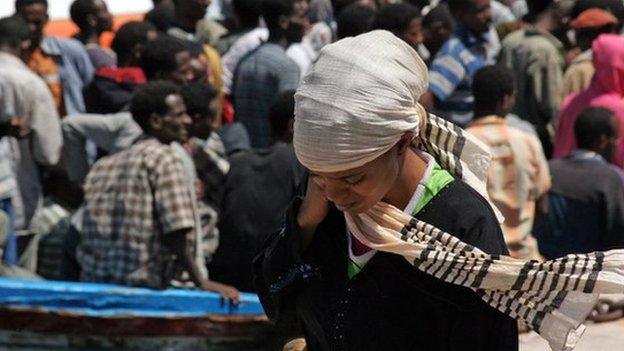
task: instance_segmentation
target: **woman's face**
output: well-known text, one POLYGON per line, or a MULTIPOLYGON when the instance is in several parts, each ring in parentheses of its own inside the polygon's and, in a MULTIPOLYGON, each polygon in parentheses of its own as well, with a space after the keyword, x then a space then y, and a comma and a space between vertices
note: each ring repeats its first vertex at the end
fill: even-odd
POLYGON ((325 197, 335 205, 341 211, 354 215, 364 212, 371 208, 387 194, 399 176, 403 163, 404 152, 400 152, 400 147, 396 144, 392 149, 374 160, 360 167, 345 171, 337 172, 311 172, 311 178, 323 192, 325 197))

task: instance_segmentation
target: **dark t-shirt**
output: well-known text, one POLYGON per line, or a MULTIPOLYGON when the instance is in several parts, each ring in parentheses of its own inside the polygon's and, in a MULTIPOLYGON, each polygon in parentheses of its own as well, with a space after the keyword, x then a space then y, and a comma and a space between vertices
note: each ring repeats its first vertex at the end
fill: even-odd
POLYGON ((281 226, 282 215, 296 194, 303 172, 296 159, 292 145, 280 142, 267 149, 241 151, 230 157, 230 170, 226 178, 219 224, 220 235, 219 246, 209 266, 209 271, 212 279, 231 285, 244 291, 253 291, 251 264, 254 256, 262 245, 267 236, 281 226))
POLYGON ((541 254, 548 259, 553 259, 573 253, 586 253, 596 251, 603 251, 618 248, 624 248, 624 177, 621 171, 600 158, 582 159, 565 158, 551 161, 549 165, 552 179, 552 187, 549 192, 549 210, 547 215, 538 219, 535 225, 534 234, 538 242, 541 254))
MULTIPOLYGON (((347 277, 347 241, 344 217, 340 211, 333 210, 318 228, 313 241, 305 253, 298 250, 298 234, 294 219, 299 204, 295 202, 284 230, 270 242, 256 261, 257 282, 262 302, 270 317, 283 327, 292 327, 293 322, 302 328, 309 350, 413 350, 477 351, 518 350, 517 325, 515 321, 490 307, 470 289, 446 283, 421 272, 400 256, 379 251, 353 280, 347 277)), ((489 253, 507 254, 506 248, 500 227, 486 200, 461 181, 454 181, 445 188, 418 213, 417 218, 436 226, 489 253)))

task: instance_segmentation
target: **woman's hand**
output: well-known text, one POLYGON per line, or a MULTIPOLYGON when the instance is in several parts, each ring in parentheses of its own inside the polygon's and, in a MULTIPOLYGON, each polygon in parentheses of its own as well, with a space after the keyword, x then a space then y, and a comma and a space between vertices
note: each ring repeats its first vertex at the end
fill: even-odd
POLYGON ((316 182, 310 176, 308 179, 306 194, 297 216, 297 221, 300 228, 300 232, 302 236, 302 246, 305 250, 312 240, 317 227, 326 218, 329 208, 329 202, 316 182))

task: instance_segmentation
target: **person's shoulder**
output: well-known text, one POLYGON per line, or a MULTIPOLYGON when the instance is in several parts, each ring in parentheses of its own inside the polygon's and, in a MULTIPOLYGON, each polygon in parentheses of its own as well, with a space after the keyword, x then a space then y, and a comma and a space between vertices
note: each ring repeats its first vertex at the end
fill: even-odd
POLYGON ((64 38, 53 36, 47 36, 43 38, 48 46, 54 46, 60 50, 61 55, 86 55, 86 49, 84 45, 79 41, 75 39, 71 38, 64 38))
POLYGON ((240 59, 237 66, 236 70, 239 71, 252 68, 256 65, 254 61, 258 59, 262 54, 261 50, 262 46, 263 45, 260 45, 250 50, 243 55, 240 59))
POLYGON ((449 212, 457 216, 467 217, 472 216, 492 215, 495 220, 495 216, 488 201, 484 198, 475 190, 463 181, 459 179, 455 179, 447 188, 438 194, 438 200, 449 212))
POLYGON ((130 150, 128 149, 117 153, 105 156, 96 161, 93 165, 89 171, 86 181, 91 182, 95 179, 103 177, 111 176, 113 169, 121 168, 125 168, 125 163, 132 159, 130 150))
POLYGON ((156 163, 177 162, 179 161, 179 157, 177 153, 171 145, 163 143, 155 139, 153 138, 137 142, 131 149, 135 151, 136 153, 141 155, 148 161, 156 163))
POLYGON ((507 123, 506 122, 504 126, 509 134, 510 134, 510 138, 517 138, 531 144, 535 143, 539 143, 539 139, 536 135, 525 130, 518 126, 507 123))
POLYGON ((2 80, 6 87, 17 90, 26 97, 36 97, 35 102, 41 102, 40 99, 43 96, 51 96, 49 89, 43 79, 24 65, 16 65, 8 69, 0 70, 0 80, 2 80))
POLYGON ((422 219, 468 243, 477 247, 489 253, 497 253, 506 254, 506 249, 500 224, 489 202, 475 190, 461 180, 456 179, 436 196, 422 211, 422 219))
POLYGON ((614 94, 604 94, 595 98, 590 102, 589 107, 599 107, 606 108, 613 111, 616 117, 620 120, 624 115, 624 101, 620 94, 612 93, 614 94))
POLYGON ((460 52, 467 49, 465 45, 460 38, 456 34, 452 34, 444 43, 438 52, 435 57, 449 56, 458 56, 460 52))
POLYGON ((16 86, 23 86, 27 92, 33 89, 33 84, 35 85, 34 88, 39 88, 44 87, 48 89, 41 77, 40 77, 25 65, 13 65, 8 69, 0 70, 0 79, 16 86))
POLYGON ((294 60, 290 57, 288 55, 286 50, 279 48, 274 45, 265 45, 265 50, 262 54, 268 59, 267 63, 271 64, 273 68, 281 72, 286 69, 297 69, 298 71, 298 66, 294 60))
POLYGON ((505 48, 509 48, 514 47, 519 44, 520 44, 525 35, 525 30, 523 29, 519 29, 509 34, 503 39, 501 43, 504 49, 505 48))
POLYGON ((623 194, 624 189, 624 171, 615 165, 610 163, 608 164, 604 164, 604 169, 605 177, 609 184, 608 188, 615 193, 623 194))

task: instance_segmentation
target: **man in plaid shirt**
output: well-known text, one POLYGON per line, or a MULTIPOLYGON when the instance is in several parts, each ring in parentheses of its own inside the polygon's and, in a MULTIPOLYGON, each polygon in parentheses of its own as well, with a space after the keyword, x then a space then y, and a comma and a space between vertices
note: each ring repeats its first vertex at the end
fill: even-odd
POLYGON ((82 268, 81 281, 103 282, 163 289, 169 284, 179 267, 186 270, 195 284, 202 289, 219 292, 223 297, 238 301, 238 290, 209 280, 204 268, 199 265, 196 255, 195 216, 192 193, 180 158, 169 144, 173 142, 185 143, 189 138, 188 128, 192 123, 177 87, 171 83, 155 81, 147 84, 137 89, 131 103, 132 116, 142 129, 144 133, 131 148, 98 161, 89 172, 84 185, 85 199, 81 240, 77 252, 77 258, 82 268))

